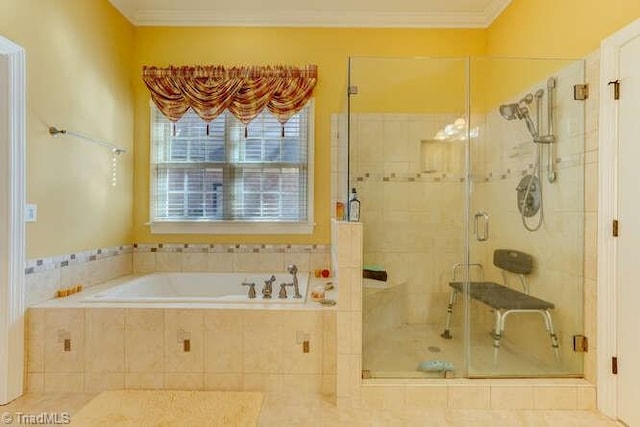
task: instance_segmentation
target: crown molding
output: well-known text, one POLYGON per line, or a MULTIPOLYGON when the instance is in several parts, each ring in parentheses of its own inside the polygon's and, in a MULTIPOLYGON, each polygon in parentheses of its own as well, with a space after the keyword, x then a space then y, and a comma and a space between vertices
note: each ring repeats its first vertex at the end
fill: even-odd
POLYGON ((174 9, 170 10, 156 9, 135 10, 135 2, 124 0, 110 0, 114 7, 132 23, 137 26, 219 26, 228 27, 232 26, 249 27, 343 27, 366 28, 487 28, 502 12, 510 4, 511 0, 492 0, 482 11, 472 12, 414 12, 392 11, 388 12, 307 10, 274 12, 270 11, 252 13, 227 11, 221 12, 206 10, 174 9))
POLYGON ((484 11, 485 23, 484 27, 487 28, 494 22, 507 7, 511 2, 513 0, 492 0, 487 6, 484 11))
POLYGON ((256 13, 252 14, 205 11, 146 10, 135 14, 133 20, 134 25, 139 26, 220 26, 229 27, 233 26, 248 27, 348 27, 365 28, 369 27, 384 28, 482 28, 486 27, 487 18, 484 13, 421 13, 387 12, 303 11, 296 12, 256 13))

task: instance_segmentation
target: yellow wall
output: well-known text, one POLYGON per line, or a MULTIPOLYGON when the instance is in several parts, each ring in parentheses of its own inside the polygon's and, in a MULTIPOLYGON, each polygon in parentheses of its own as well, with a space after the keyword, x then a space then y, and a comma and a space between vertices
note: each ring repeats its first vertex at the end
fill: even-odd
POLYGON ((38 222, 27 224, 27 258, 36 258, 131 242, 132 217, 133 115, 130 67, 132 62, 134 28, 105 0, 3 0, 0 4, 0 34, 22 46, 26 50, 28 99, 27 110, 27 202, 38 204, 38 222), (49 125, 65 128, 125 147, 129 151, 119 159, 117 187, 111 187, 111 156, 108 150, 70 137, 52 138, 46 133, 49 125))
POLYGON ((138 27, 136 31, 135 63, 133 68, 135 89, 135 130, 136 152, 135 163, 134 238, 136 242, 207 242, 328 243, 330 239, 330 114, 346 111, 347 60, 349 56, 383 56, 388 57, 421 56, 454 57, 485 54, 485 30, 336 29, 302 28, 160 28, 138 27), (145 224, 149 219, 149 95, 140 78, 142 65, 221 64, 226 65, 277 64, 301 65, 312 63, 318 65, 319 79, 315 92, 316 123, 315 154, 315 219, 318 224, 313 235, 244 236, 230 235, 152 235, 145 224))
MULTIPOLYGON (((391 57, 423 56, 432 57, 497 56, 581 57, 596 49, 603 38, 640 16, 640 3, 636 0, 612 0, 585 3, 581 0, 515 0, 488 29, 462 30, 271 28, 134 28, 105 0, 3 0, 0 4, 0 34, 25 47, 28 63, 28 201, 39 205, 39 222, 27 225, 29 259, 136 241, 219 242, 325 243, 329 241, 330 143, 330 115, 344 111, 348 56, 391 57), (320 76, 316 92, 316 175, 315 216, 319 226, 312 236, 237 236, 151 235, 144 223, 148 221, 149 171, 148 167, 149 133, 148 95, 139 77, 142 64, 162 65, 195 63, 232 65, 245 64, 318 64, 320 76), (119 159, 117 188, 110 187, 111 161, 108 151, 70 137, 53 139, 45 132, 49 124, 66 128, 126 147, 130 151, 119 159)), ((499 102, 522 84, 504 80, 504 70, 493 71, 484 81, 475 81, 477 107, 499 102), (501 94, 491 91, 496 99, 482 99, 482 93, 497 77, 501 94)), ((366 94, 358 100, 363 111, 394 110, 399 98, 389 89, 384 106, 374 106, 366 94)), ((411 97, 415 104, 407 108, 411 111, 429 110, 419 100, 442 98, 437 91, 411 97)), ((390 87, 405 92, 412 86, 411 70, 404 67, 407 78, 390 87)))
POLYGON ((490 26, 487 33, 487 56, 580 58, 599 48, 600 41, 640 16, 640 0, 513 0, 505 10, 490 26))

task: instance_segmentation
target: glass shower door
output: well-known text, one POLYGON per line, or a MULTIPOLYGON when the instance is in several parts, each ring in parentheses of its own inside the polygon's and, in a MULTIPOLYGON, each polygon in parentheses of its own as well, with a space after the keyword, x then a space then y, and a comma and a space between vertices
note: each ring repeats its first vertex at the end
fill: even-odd
POLYGON ((361 202, 361 220, 364 231, 364 271, 386 271, 387 280, 365 279, 363 291, 363 375, 375 378, 439 378, 442 374, 437 361, 452 363, 457 376, 464 376, 463 313, 456 313, 451 324, 456 340, 441 339, 449 291, 450 266, 463 262, 464 236, 466 113, 467 59, 389 58, 350 58, 349 84, 351 93, 349 100, 349 189, 356 188, 361 202))
POLYGON ((470 133, 477 136, 469 139, 470 177, 468 246, 469 340, 468 376, 473 377, 545 377, 582 375, 582 354, 573 351, 573 336, 583 334, 583 244, 584 205, 583 198, 584 155, 584 102, 573 100, 573 85, 585 82, 583 61, 474 58, 470 64, 470 133))

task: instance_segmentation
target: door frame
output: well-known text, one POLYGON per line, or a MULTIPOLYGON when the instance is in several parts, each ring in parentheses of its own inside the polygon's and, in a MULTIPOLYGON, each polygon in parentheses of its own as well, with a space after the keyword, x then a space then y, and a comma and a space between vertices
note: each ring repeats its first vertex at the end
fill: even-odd
POLYGON ((619 78, 619 48, 631 39, 640 35, 640 18, 633 22, 602 41, 601 45, 600 108, 599 116, 598 209, 597 316, 597 403, 599 411, 612 418, 617 419, 617 376, 611 373, 612 359, 617 353, 617 299, 619 290, 617 284, 617 241, 612 235, 612 221, 618 218, 618 201, 619 191, 617 179, 619 173, 618 164, 619 139, 618 130, 618 104, 609 93, 608 83, 619 78))
POLYGON ((0 55, 3 59, 0 63, 0 92, 6 92, 6 103, 3 107, 6 111, 0 111, 0 122, 7 131, 0 133, 0 202, 0 404, 4 404, 23 394, 24 383, 24 334, 25 312, 25 229, 24 216, 25 194, 26 100, 26 70, 24 49, 6 38, 0 36, 0 55))

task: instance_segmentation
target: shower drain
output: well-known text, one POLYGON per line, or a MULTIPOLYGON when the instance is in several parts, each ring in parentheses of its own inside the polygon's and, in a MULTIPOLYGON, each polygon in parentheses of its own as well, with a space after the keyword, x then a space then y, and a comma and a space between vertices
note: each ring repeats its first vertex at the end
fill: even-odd
POLYGON ((441 349, 439 347, 435 346, 429 346, 428 349, 428 351, 436 353, 441 351, 441 349))

